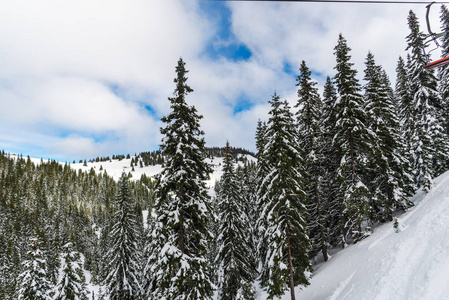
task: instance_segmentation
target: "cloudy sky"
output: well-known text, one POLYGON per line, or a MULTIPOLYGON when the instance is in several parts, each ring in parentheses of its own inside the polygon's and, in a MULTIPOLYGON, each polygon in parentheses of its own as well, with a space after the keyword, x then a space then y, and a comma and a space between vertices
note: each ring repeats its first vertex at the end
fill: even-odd
MULTIPOLYGON (((274 2, 232 2, 204 0, 145 0, 139 1, 51 0, 0 0, 0 148, 8 152, 67 161, 117 154, 137 153, 157 149, 160 142, 160 118, 171 110, 167 98, 172 95, 174 88, 175 67, 180 56, 184 59, 190 72, 188 83, 194 90, 187 99, 204 117, 201 122, 207 146, 224 146, 227 140, 234 146, 255 150, 254 136, 257 119, 267 120, 267 103, 274 91, 293 104, 296 100, 295 80, 301 60, 305 60, 321 88, 326 77, 334 75, 335 59, 333 53, 340 32, 347 39, 355 66, 359 71, 359 78, 363 78, 364 60, 369 50, 373 53, 377 63, 383 65, 394 82, 396 63, 400 55, 405 56, 408 10, 413 9, 425 30, 425 5, 304 3, 274 2)), ((435 5, 431 14, 432 21, 438 30, 439 7, 435 5)))

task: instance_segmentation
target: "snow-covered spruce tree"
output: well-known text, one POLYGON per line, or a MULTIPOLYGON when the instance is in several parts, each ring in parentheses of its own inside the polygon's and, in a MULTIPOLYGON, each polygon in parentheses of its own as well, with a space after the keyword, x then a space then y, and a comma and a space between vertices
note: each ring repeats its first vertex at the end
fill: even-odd
MULTIPOLYGON (((411 142, 408 138, 409 134, 409 129, 414 127, 414 119, 412 115, 412 105, 413 97, 411 94, 411 90, 409 78, 407 75, 406 64, 401 56, 399 57, 396 69, 396 79, 395 94, 396 112, 398 116, 399 126, 401 135, 402 144, 399 155, 407 162, 406 168, 407 172, 412 176, 411 162, 412 158, 410 150, 411 148, 411 142)), ((413 176, 411 179, 411 193, 413 193, 416 188, 413 176)), ((409 54, 406 61, 410 61, 410 56, 409 54)))
POLYGON ((220 191, 217 196, 219 215, 219 234, 217 239, 218 253, 215 264, 219 268, 218 275, 218 279, 219 299, 234 300, 240 299, 245 300, 255 299, 255 292, 253 286, 254 276, 256 272, 254 268, 254 264, 251 260, 251 247, 250 242, 251 229, 246 211, 244 200, 238 184, 233 164, 233 158, 230 150, 229 143, 227 143, 223 163, 223 174, 220 180, 220 191))
MULTIPOLYGON (((6 277, 7 271, 8 271, 11 259, 8 254, 6 250, 6 240, 1 231, 0 233, 0 297, 5 298, 6 298, 7 290, 8 290, 6 277)), ((0 218, 2 218, 2 212, 0 209, 0 218)), ((2 223, 0 220, 0 224, 2 223)), ((3 207, 0 206, 2 209, 3 207)))
POLYGON ((113 219, 111 205, 108 198, 108 203, 105 209, 105 220, 100 232, 100 236, 98 240, 98 247, 97 251, 98 259, 98 263, 96 269, 94 273, 95 277, 91 278, 97 283, 104 283, 108 275, 108 268, 109 262, 105 258, 110 248, 109 245, 112 243, 110 233, 112 229, 113 223, 112 225, 113 219))
POLYGON ((341 209, 342 197, 337 179, 337 172, 340 162, 340 155, 335 144, 332 142, 336 132, 335 123, 336 125, 336 111, 334 108, 338 102, 337 92, 333 83, 328 75, 324 86, 323 97, 323 112, 321 122, 322 132, 323 136, 322 141, 323 145, 322 150, 324 160, 323 162, 324 170, 322 187, 323 197, 326 200, 321 204, 325 205, 324 210, 328 212, 328 216, 326 226, 328 239, 331 245, 335 246, 341 242, 341 226, 339 225, 342 218, 342 211, 341 209))
POLYGON ((295 299, 294 286, 299 285, 308 285, 307 271, 312 271, 308 256, 310 245, 306 230, 306 223, 305 219, 306 209, 304 205, 306 198, 305 186, 306 182, 302 153, 298 144, 297 129, 287 101, 281 102, 275 92, 270 102, 272 107, 266 133, 267 141, 265 150, 270 168, 270 172, 264 181, 266 185, 266 192, 263 196, 264 209, 261 214, 266 219, 267 227, 264 238, 267 244, 266 255, 262 263, 262 268, 268 275, 267 290, 271 298, 282 295, 286 290, 290 289, 291 299, 295 299))
MULTIPOLYGON (((267 132, 267 126, 266 122, 258 121, 256 132, 256 150, 257 148, 256 156, 257 160, 256 173, 256 193, 255 198, 258 219, 256 221, 256 230, 255 230, 257 242, 257 250, 259 258, 263 261, 266 257, 267 245, 265 238, 265 233, 267 226, 267 220, 262 214, 264 208, 266 204, 264 196, 266 192, 266 183, 265 181, 270 171, 270 167, 266 156, 265 147, 267 143, 266 130, 267 132)), ((265 286, 268 284, 268 275, 267 270, 262 269, 259 277, 262 285, 265 286)))
POLYGON ((83 271, 82 269, 80 255, 78 252, 74 251, 72 243, 69 242, 62 246, 61 263, 61 273, 59 276, 58 282, 54 290, 55 294, 53 299, 60 300, 80 300, 87 299, 87 293, 86 288, 83 283, 83 278, 79 276, 83 271))
POLYGON ((12 293, 13 286, 11 286, 12 281, 16 281, 16 277, 12 278, 11 277, 14 273, 14 269, 18 269, 21 267, 18 265, 14 265, 14 254, 11 250, 11 241, 6 233, 8 230, 12 230, 2 221, 6 221, 4 207, 0 203, 0 225, 3 230, 0 230, 0 299, 10 299, 9 297, 12 293))
POLYGON ((199 122, 202 116, 198 115, 195 107, 187 105, 185 97, 194 90, 187 85, 187 71, 183 60, 179 59, 176 69, 175 88, 174 97, 169 98, 172 111, 161 120, 167 125, 160 130, 164 136, 161 146, 162 154, 166 157, 165 168, 162 173, 157 191, 157 201, 155 205, 155 213, 157 217, 155 221, 150 244, 151 253, 147 265, 146 272, 150 277, 148 295, 151 299, 211 299, 214 287, 209 276, 209 265, 206 257, 211 235, 208 229, 208 223, 212 216, 210 209, 210 201, 205 183, 211 172, 211 168, 206 162, 205 144, 202 131, 199 122))
POLYGON ((410 114, 411 112, 411 106, 413 98, 411 94, 411 89, 409 79, 407 75, 406 64, 401 56, 400 56, 397 63, 396 72, 396 80, 395 91, 396 101, 398 105, 397 112, 400 123, 402 128, 411 126, 407 123, 413 121, 410 114))
POLYGON ((410 142, 411 163, 414 179, 415 177, 417 187, 427 191, 431 188, 432 182, 432 177, 440 174, 444 169, 445 161, 449 152, 448 143, 448 139, 441 124, 441 99, 437 89, 437 81, 432 70, 423 69, 428 60, 423 53, 425 35, 419 31, 419 24, 416 15, 410 10, 408 18, 408 24, 411 32, 406 38, 408 46, 406 50, 411 50, 410 59, 407 66, 407 73, 410 83, 410 94, 414 97, 409 108, 411 110, 409 114, 414 120, 412 124, 405 128, 406 133, 406 137, 410 142))
MULTIPOLYGON (((440 96, 441 96, 442 106, 441 105, 442 124, 446 135, 449 135, 449 69, 448 65, 438 68, 439 87, 438 85, 440 96)), ((441 28, 443 32, 449 32, 449 11, 445 5, 441 5, 441 14, 440 19, 442 26, 441 28)), ((449 35, 444 35, 442 38, 442 57, 445 57, 449 56, 449 35)), ((449 162, 446 160, 445 168, 447 169, 449 166, 449 162)))
POLYGON ((20 274, 19 279, 19 289, 17 295, 17 299, 22 300, 48 300, 52 299, 51 295, 52 288, 51 284, 47 279, 45 253, 39 248, 40 240, 37 236, 30 238, 29 246, 29 250, 26 255, 26 257, 22 262, 23 273, 20 274))
POLYGON ((382 84, 385 86, 387 97, 392 100, 391 101, 394 105, 395 108, 394 111, 396 118, 399 118, 399 115, 397 109, 397 99, 395 95, 393 87, 389 77, 385 69, 381 68, 381 78, 382 84))
POLYGON ((48 232, 48 238, 47 247, 49 248, 47 252, 47 271, 48 277, 52 284, 56 284, 58 276, 58 271, 60 267, 60 262, 59 255, 61 246, 59 224, 60 226, 60 220, 64 219, 60 213, 55 219, 50 220, 51 225, 47 225, 46 232, 48 232))
POLYGON ((368 166, 373 157, 372 151, 375 147, 374 143, 375 137, 366 125, 367 117, 364 108, 360 85, 356 77, 357 72, 350 61, 351 57, 349 54, 350 49, 342 35, 340 34, 337 46, 335 48, 335 52, 337 64, 335 68, 337 72, 334 78, 339 96, 339 100, 334 107, 336 115, 335 134, 333 141, 341 158, 337 173, 338 178, 342 195, 341 212, 342 217, 340 225, 341 227, 341 240, 343 247, 346 243, 346 238, 350 233, 355 240, 363 237, 364 233, 362 227, 362 223, 366 218, 366 214, 369 208, 370 195, 365 176, 370 173, 368 166))
POLYGON ((257 252, 258 238, 258 230, 256 226, 259 215, 256 198, 257 185, 256 178, 256 163, 250 160, 245 162, 243 166, 238 165, 236 170, 236 174, 238 179, 240 189, 244 203, 245 212, 250 222, 247 224, 249 232, 248 242, 250 246, 250 259, 253 265, 253 270, 257 270, 259 263, 259 257, 257 252))
MULTIPOLYGON (((391 82, 385 70, 381 69, 381 84, 386 90, 386 94, 390 102, 393 107, 392 112, 393 116, 396 120, 396 127, 393 126, 393 130, 397 138, 394 153, 398 160, 392 163, 392 167, 396 174, 401 192, 405 194, 409 198, 415 194, 415 191, 413 183, 413 178, 411 173, 410 162, 405 154, 407 148, 403 136, 402 128, 398 106, 398 99, 391 85, 391 82)), ((406 198, 402 203, 406 206, 411 206, 414 204, 406 198)), ((400 203, 397 207, 401 207, 400 203)))
POLYGON ((142 253, 139 247, 140 231, 137 224, 133 209, 133 200, 130 193, 127 174, 123 173, 119 181, 115 201, 115 212, 112 218, 112 229, 110 233, 110 248, 106 256, 108 273, 105 282, 110 299, 117 300, 125 300, 138 299, 142 292, 140 284, 141 274, 142 253))
POLYGON ((399 208, 405 208, 409 206, 410 175, 406 171, 406 160, 401 156, 402 138, 393 98, 389 93, 390 89, 386 76, 381 67, 375 64, 374 55, 369 51, 366 60, 366 67, 364 80, 367 82, 364 87, 365 92, 364 96, 365 108, 368 118, 368 127, 375 134, 376 138, 373 151, 375 156, 371 161, 371 165, 368 184, 372 196, 370 204, 370 219, 373 221, 393 221, 393 212, 399 208))
POLYGON ((11 221, 10 215, 4 207, 0 207, 0 211, 4 214, 4 220, 0 215, 0 219, 5 222, 0 221, 0 225, 2 229, 0 235, 0 299, 16 299, 15 296, 16 289, 18 285, 17 280, 18 276, 21 272, 20 254, 20 250, 18 242, 20 238, 16 234, 14 227, 11 221))
POLYGON ((299 109, 296 114, 297 119, 299 143, 306 154, 305 159, 305 168, 310 184, 306 190, 308 198, 307 205, 307 216, 308 233, 312 247, 310 254, 313 256, 321 251, 325 261, 328 260, 327 248, 328 242, 326 228, 326 219, 327 213, 323 204, 324 199, 322 195, 321 185, 324 172, 323 167, 323 136, 320 122, 322 118, 322 103, 316 87, 316 82, 312 81, 311 76, 311 72, 303 60, 300 67, 300 73, 297 78, 298 92, 297 90, 298 100, 295 106, 299 109))

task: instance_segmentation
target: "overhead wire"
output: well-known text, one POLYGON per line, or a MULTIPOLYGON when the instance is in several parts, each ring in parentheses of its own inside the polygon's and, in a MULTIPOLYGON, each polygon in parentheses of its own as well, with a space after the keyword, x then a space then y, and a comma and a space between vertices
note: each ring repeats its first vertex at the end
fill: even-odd
POLYGON ((419 5, 426 4, 449 4, 449 2, 445 1, 434 2, 430 1, 400 1, 378 0, 209 0, 207 1, 216 2, 293 2, 316 3, 344 3, 367 4, 421 4, 419 5))

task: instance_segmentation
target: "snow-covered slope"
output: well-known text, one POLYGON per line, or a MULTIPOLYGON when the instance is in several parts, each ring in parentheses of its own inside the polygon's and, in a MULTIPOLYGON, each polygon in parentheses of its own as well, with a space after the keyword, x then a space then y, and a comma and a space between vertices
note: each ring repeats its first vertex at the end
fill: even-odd
MULTIPOLYGON (((404 214, 398 217, 400 231, 396 233, 392 222, 378 227, 370 237, 335 254, 327 263, 317 266, 310 285, 302 290, 297 286, 296 294, 298 300, 336 300, 340 299, 373 300, 438 300, 449 299, 449 171, 436 179, 435 185, 428 194, 418 193, 413 200, 417 205, 404 214)), ((286 295, 281 299, 286 300, 291 298, 286 295)), ((266 299, 262 292, 259 299, 266 299)))
MULTIPOLYGON (((112 177, 117 181, 124 171, 127 175, 130 171, 132 175, 132 179, 136 180, 141 178, 142 174, 146 174, 149 178, 162 172, 162 165, 147 166, 141 167, 136 165, 133 172, 131 165, 131 160, 136 157, 131 157, 128 159, 114 160, 103 162, 87 162, 86 166, 81 163, 70 164, 76 170, 89 171, 93 168, 98 173, 106 171, 108 175, 112 177)), ((212 159, 208 159, 205 161, 212 166, 213 172, 210 176, 210 178, 207 182, 207 186, 212 189, 215 184, 216 180, 219 180, 222 174, 223 157, 213 157, 212 159)), ((255 161, 256 159, 250 155, 243 155, 239 154, 239 156, 243 156, 250 161, 255 161)), ((240 166, 244 164, 239 161, 240 166)))
POLYGON ((132 171, 131 163, 131 159, 136 157, 132 157, 128 159, 117 160, 117 159, 108 161, 98 162, 87 162, 86 166, 80 163, 71 164, 71 167, 77 170, 79 169, 83 171, 90 171, 92 168, 98 173, 106 171, 108 175, 118 181, 124 171, 127 175, 131 171, 132 179, 136 180, 140 178, 143 173, 150 177, 156 175, 162 171, 162 165, 146 166, 140 168, 140 166, 135 166, 134 169, 136 171, 132 171))

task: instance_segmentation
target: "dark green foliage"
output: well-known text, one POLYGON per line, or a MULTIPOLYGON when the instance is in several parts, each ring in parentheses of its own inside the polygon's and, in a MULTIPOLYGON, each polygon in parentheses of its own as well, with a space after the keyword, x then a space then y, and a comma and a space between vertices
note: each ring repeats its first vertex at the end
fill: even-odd
MULTIPOLYGON (((226 155, 226 147, 205 147, 205 150, 209 158, 216 157, 225 157, 226 155)), ((241 148, 230 147, 229 151, 231 151, 232 156, 236 159, 244 162, 244 156, 242 155, 249 155, 254 156, 256 155, 252 152, 248 150, 241 148)))
POLYGON ((328 240, 326 226, 329 215, 326 209, 328 207, 324 201, 321 179, 324 174, 324 163, 323 149, 324 143, 321 125, 323 104, 322 103, 316 87, 316 83, 311 80, 311 73, 304 60, 300 67, 300 74, 297 78, 298 93, 298 101, 295 107, 299 108, 296 114, 297 118, 299 145, 300 143, 305 154, 305 171, 310 184, 305 189, 308 198, 306 206, 308 212, 307 216, 308 232, 312 248, 309 255, 314 256, 321 251, 325 261, 328 260, 327 250, 328 240))
MULTIPOLYGON (((406 64, 401 56, 399 57, 398 62, 396 69, 396 79, 395 94, 397 99, 396 101, 398 105, 398 110, 397 110, 399 118, 404 128, 411 126, 409 123, 413 121, 411 117, 411 107, 413 99, 411 92, 410 82, 407 75, 406 64)), ((410 60, 410 58, 407 59, 410 60)))
MULTIPOLYGON (((256 152, 257 163, 255 181, 256 183, 255 198, 257 220, 256 221, 255 232, 258 243, 257 247, 258 251, 258 255, 261 261, 265 260, 267 249, 267 242, 265 238, 265 233, 267 226, 267 220, 263 215, 263 211, 266 204, 266 197, 264 197, 266 190, 266 185, 264 181, 270 171, 270 167, 265 147, 267 143, 267 138, 266 134, 267 128, 267 124, 259 120, 257 125, 256 136, 256 142, 257 154, 256 152)), ((267 269, 262 269, 259 277, 262 285, 266 286, 268 282, 269 276, 267 269)))
POLYGON ((234 300, 238 299, 245 300, 255 299, 255 292, 252 286, 256 273, 255 264, 252 260, 251 250, 254 249, 250 237, 252 233, 247 211, 247 204, 242 196, 242 191, 238 185, 237 177, 234 168, 229 143, 227 143, 223 165, 223 174, 220 181, 220 190, 217 196, 218 206, 218 215, 219 225, 217 242, 218 246, 218 254, 215 262, 218 269, 218 279, 219 299, 234 300))
POLYGON ((389 92, 388 80, 381 67, 376 65, 374 60, 374 56, 369 52, 366 61, 365 77, 366 83, 364 87, 365 93, 364 98, 365 104, 365 110, 368 116, 367 125, 375 136, 374 148, 373 149, 374 157, 370 159, 370 173, 368 177, 368 186, 372 196, 370 202, 370 209, 369 216, 372 221, 391 221, 393 218, 393 212, 400 208, 404 209, 410 205, 408 199, 411 190, 410 183, 410 175, 407 171, 408 167, 407 160, 401 157, 403 144, 398 117, 397 118, 394 100, 389 92))
POLYGON ((74 299, 87 300, 87 293, 85 283, 84 284, 83 272, 81 264, 80 254, 78 252, 74 251, 72 243, 69 242, 62 246, 61 258, 63 262, 61 270, 60 278, 54 290, 55 293, 54 298, 58 300, 74 299))
POLYGON ((356 77, 357 72, 350 61, 351 57, 349 54, 350 50, 345 39, 341 34, 334 52, 337 63, 335 68, 337 72, 334 78, 339 96, 335 106, 335 135, 333 139, 334 146, 338 154, 340 164, 337 170, 337 176, 339 183, 339 193, 341 193, 341 241, 344 246, 348 236, 358 239, 364 236, 362 222, 366 219, 371 195, 368 187, 366 175, 369 171, 368 167, 375 148, 375 138, 367 125, 368 120, 366 114, 360 85, 356 77))
POLYGON ((262 183, 265 187, 265 193, 262 197, 261 203, 263 203, 262 217, 266 220, 266 230, 263 238, 266 242, 266 255, 262 261, 262 272, 266 274, 268 280, 266 286, 271 299, 282 294, 289 288, 293 300, 295 285, 308 285, 308 279, 305 271, 311 271, 311 266, 308 257, 308 253, 310 245, 306 232, 305 214, 306 210, 304 205, 306 198, 305 189, 307 182, 305 177, 303 155, 297 141, 297 131, 287 101, 281 102, 275 93, 270 102, 272 108, 266 132, 267 141, 263 155, 267 158, 269 171, 262 183))
POLYGON ((402 111, 402 117, 406 116, 410 116, 413 122, 404 123, 404 128, 405 140, 408 141, 408 150, 411 166, 416 186, 427 191, 431 188, 432 182, 432 177, 440 174, 444 170, 449 149, 448 144, 448 139, 442 124, 443 117, 441 98, 437 90, 437 80, 433 72, 424 69, 427 59, 422 50, 427 46, 424 45, 425 35, 419 31, 419 24, 416 16, 411 10, 408 17, 408 24, 410 29, 410 33, 406 39, 408 44, 407 48, 410 52, 406 67, 407 74, 409 93, 412 97, 410 105, 402 105, 406 111, 402 111))
MULTIPOLYGON (((442 67, 438 71, 438 77, 439 81, 438 90, 440 94, 441 98, 441 122, 444 129, 445 134, 449 136, 449 69, 447 65, 442 67)), ((441 15, 440 19, 441 23, 441 28, 443 32, 449 32, 449 11, 445 5, 441 5, 441 15)), ((446 57, 449 56, 449 35, 444 35, 442 38, 442 57, 446 57)), ((446 158, 445 169, 449 168, 449 162, 446 158)))
POLYGON ((141 163, 142 161, 145 166, 160 164, 163 164, 164 162, 164 158, 160 150, 156 150, 158 151, 146 152, 141 152, 139 155, 140 159, 141 157, 141 163))
MULTIPOLYGON (((20 263, 25 258, 28 247, 26 242, 34 233, 37 228, 41 241, 41 250, 44 250, 47 268, 47 278, 55 283, 59 264, 59 253, 62 245, 72 239, 75 250, 84 254, 86 268, 93 271, 93 280, 98 283, 105 278, 105 261, 98 258, 109 250, 109 242, 106 238, 109 232, 108 225, 108 217, 115 209, 112 201, 116 192, 116 182, 105 173, 96 175, 95 171, 85 172, 75 171, 67 164, 63 164, 53 161, 42 161, 36 165, 28 158, 14 156, 0 155, 0 236, 6 243, 0 247, 0 253, 7 253, 3 259, 8 262, 0 271, 5 272, 5 276, 0 276, 0 288, 6 293, 7 300, 18 290, 17 278, 21 270, 20 263), (102 237, 99 241, 96 232, 102 232, 102 237)), ((148 207, 154 187, 153 181, 147 178, 143 186, 142 181, 130 182, 130 192, 136 201, 135 207, 144 205, 148 207)))
POLYGON ((139 226, 144 225, 137 223, 138 219, 134 213, 134 205, 129 188, 128 179, 124 173, 123 173, 119 183, 115 200, 115 204, 116 210, 112 218, 112 228, 109 234, 109 250, 105 256, 105 259, 108 263, 107 267, 108 274, 105 281, 110 299, 119 300, 125 300, 138 299, 142 294, 140 283, 141 277, 142 251, 140 247, 141 233, 139 226))
POLYGON ((337 92, 334 85, 328 76, 324 87, 323 98, 323 112, 321 125, 322 129, 322 152, 324 171, 321 183, 321 187, 324 199, 323 206, 324 211, 328 211, 328 216, 326 224, 326 228, 329 244, 335 246, 340 242, 340 238, 342 233, 340 224, 342 217, 341 203, 342 203, 341 194, 339 191, 339 183, 337 179, 337 173, 340 162, 340 155, 337 146, 333 141, 336 131, 336 111, 334 108, 338 101, 337 92))
POLYGON ((205 161, 204 133, 200 128, 199 120, 203 117, 197 114, 196 107, 186 104, 186 96, 194 90, 187 85, 187 72, 184 61, 180 59, 176 68, 175 88, 174 97, 169 98, 172 111, 161 120, 167 125, 160 130, 164 137, 161 146, 162 154, 167 158, 157 193, 157 201, 155 205, 155 212, 157 216, 151 236, 148 265, 145 274, 149 276, 148 295, 152 299, 208 299, 212 297, 213 287, 206 258, 209 245, 212 237, 209 231, 208 221, 212 219, 210 208, 210 201, 205 184, 212 170, 205 161))
POLYGON ((256 163, 253 161, 246 161, 242 167, 239 163, 236 169, 236 173, 238 180, 240 190, 244 205, 244 210, 247 216, 249 221, 247 225, 249 234, 248 235, 248 244, 250 248, 249 260, 253 262, 254 266, 253 269, 256 270, 259 262, 258 258, 257 247, 257 233, 258 229, 256 226, 259 215, 258 214, 256 193, 257 189, 256 174, 256 163))
POLYGON ((24 300, 49 300, 53 298, 50 295, 52 288, 51 284, 47 279, 45 253, 39 248, 40 240, 37 236, 30 239, 28 246, 29 246, 29 250, 27 252, 26 257, 22 262, 23 271, 19 277, 19 289, 17 293, 17 299, 24 300))

